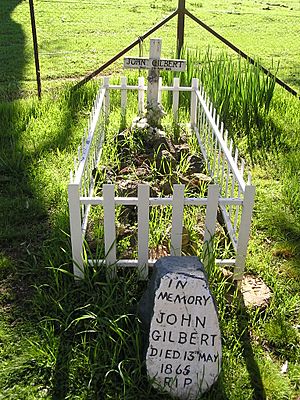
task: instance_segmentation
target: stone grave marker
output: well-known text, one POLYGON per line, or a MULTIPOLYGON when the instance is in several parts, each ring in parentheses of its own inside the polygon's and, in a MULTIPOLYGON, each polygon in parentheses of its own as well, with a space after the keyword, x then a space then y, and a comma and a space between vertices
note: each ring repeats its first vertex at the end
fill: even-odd
POLYGON ((216 307, 210 291, 203 266, 197 257, 163 257, 157 261, 148 287, 139 304, 139 314, 147 332, 146 365, 148 377, 152 380, 155 387, 168 391, 174 398, 196 400, 200 394, 208 390, 217 379, 220 372, 222 352, 221 345, 221 338, 216 307))
POLYGON ((158 101, 159 85, 159 70, 181 71, 185 71, 186 67, 186 61, 178 59, 160 59, 161 51, 162 39, 150 39, 150 50, 149 59, 142 57, 128 57, 124 58, 124 68, 133 69, 149 69, 148 76, 147 103, 147 114, 146 116, 151 126, 159 126, 163 111, 158 101))

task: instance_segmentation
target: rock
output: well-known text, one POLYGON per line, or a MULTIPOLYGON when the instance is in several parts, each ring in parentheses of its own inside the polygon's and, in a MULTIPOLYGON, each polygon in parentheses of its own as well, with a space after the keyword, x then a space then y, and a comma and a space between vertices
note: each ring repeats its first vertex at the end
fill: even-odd
POLYGON ((198 187, 204 182, 208 184, 211 183, 212 179, 211 177, 201 173, 195 173, 188 177, 189 181, 188 185, 189 184, 192 187, 198 187))
POLYGON ((129 180, 124 180, 124 179, 118 182, 118 196, 123 197, 136 197, 138 192, 138 184, 141 182, 129 180))
POLYGON ((189 163, 188 173, 190 174, 202 172, 204 168, 204 162, 203 158, 195 154, 194 154, 190 156, 189 156, 187 160, 189 163))
POLYGON ((241 284, 241 292, 243 296, 244 303, 246 307, 255 307, 264 308, 268 305, 271 298, 271 291, 261 278, 256 276, 247 275, 243 277, 241 284))
POLYGON ((128 166, 123 168, 119 171, 119 175, 127 175, 132 174, 133 170, 134 169, 130 166, 128 166))
POLYGON ((147 148, 153 151, 162 150, 167 150, 174 154, 176 152, 171 140, 167 137, 165 132, 157 128, 152 128, 150 127, 148 131, 149 133, 145 141, 145 144, 147 148))
POLYGON ((233 278, 233 272, 232 272, 227 269, 223 267, 223 268, 221 267, 220 269, 223 276, 226 280, 232 280, 233 278))
POLYGON ((200 188, 200 187, 202 183, 206 183, 209 184, 212 180, 212 178, 204 174, 200 173, 194 173, 194 174, 187 176, 179 175, 179 179, 181 183, 186 185, 187 188, 195 190, 200 188))
POLYGON ((168 256, 169 254, 167 247, 164 245, 158 245, 154 248, 151 248, 149 251, 149 259, 153 260, 157 260, 162 257, 168 256))
POLYGON ((141 155, 136 155, 134 161, 137 167, 143 167, 148 168, 149 166, 149 160, 151 159, 151 155, 147 154, 139 154, 141 155))
POLYGON ((180 162, 182 158, 183 158, 188 154, 190 153, 190 149, 187 143, 182 143, 184 144, 177 144, 174 145, 175 151, 175 157, 178 162, 180 162))
POLYGON ((139 177, 146 177, 149 173, 149 168, 141 167, 139 167, 135 169, 134 173, 137 177, 141 178, 139 177))
POLYGON ((147 373, 156 388, 169 392, 173 397, 184 400, 196 400, 200 394, 208 390, 217 379, 221 368, 221 338, 216 307, 208 285, 203 266, 196 257, 163 257, 157 261, 148 287, 139 304, 139 313, 146 332, 146 363, 147 373))
POLYGON ((160 187, 162 194, 165 194, 163 195, 168 196, 172 194, 173 192, 173 188, 170 182, 168 181, 170 180, 165 180, 161 183, 160 187))
POLYGON ((162 150, 157 154, 156 161, 156 166, 160 173, 169 175, 170 174, 176 169, 177 162, 173 155, 167 150, 162 150))
POLYGON ((161 125, 161 120, 166 114, 166 113, 163 109, 162 105, 160 104, 159 104, 155 107, 150 107, 148 104, 147 109, 146 115, 149 125, 152 127, 160 127, 161 125))
POLYGON ((150 126, 146 117, 136 117, 133 121, 132 125, 131 126, 131 130, 145 130, 149 128, 149 126, 150 126))

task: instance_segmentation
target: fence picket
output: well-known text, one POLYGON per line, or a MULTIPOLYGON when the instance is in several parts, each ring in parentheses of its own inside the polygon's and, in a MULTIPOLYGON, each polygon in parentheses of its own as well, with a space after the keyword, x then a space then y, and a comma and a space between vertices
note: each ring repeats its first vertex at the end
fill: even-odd
POLYGON ((184 193, 185 185, 179 184, 174 184, 173 191, 173 197, 172 222, 171 237, 170 254, 174 256, 181 256, 182 242, 183 217, 184 203, 184 193))
POLYGON ((191 86, 193 90, 191 93, 191 102, 190 119, 190 123, 193 128, 196 125, 197 121, 197 105, 198 99, 196 93, 196 92, 198 89, 199 83, 199 79, 195 78, 193 78, 192 81, 192 86, 191 86))
POLYGON ((109 84, 109 77, 104 77, 103 80, 103 86, 106 90, 105 89, 104 104, 104 111, 106 118, 107 119, 109 115, 110 109, 110 101, 109 84))
POLYGON ((116 273, 116 238, 115 215, 115 207, 114 188, 114 184, 103 184, 103 197, 104 219, 104 239, 106 260, 106 264, 109 269, 108 273, 108 277, 114 278, 116 273))
POLYGON ((142 115, 144 112, 144 105, 145 99, 144 101, 145 95, 145 90, 144 77, 139 77, 138 80, 138 111, 139 115, 142 115))
POLYGON ((121 77, 121 114, 124 119, 126 116, 127 97, 127 77, 121 77))
POLYGON ((79 188, 79 184, 70 183, 68 187, 69 214, 70 224, 70 230, 72 251, 73 267, 73 272, 76 279, 82 278, 84 273, 83 272, 83 263, 82 252, 83 238, 81 228, 80 197, 79 188))
POLYGON ((150 189, 149 185, 145 184, 139 184, 138 187, 138 263, 139 275, 141 279, 147 279, 148 275, 148 255, 149 233, 149 197, 150 189))
POLYGON ((234 280, 241 280, 243 276, 245 267, 245 261, 247 252, 247 248, 250 234, 251 221, 254 204, 255 190, 255 186, 247 185, 245 189, 243 206, 240 224, 240 229, 238 239, 237 247, 236 262, 234 270, 234 280))
POLYGON ((219 185, 212 184, 208 186, 208 192, 206 213, 205 224, 205 228, 203 250, 203 263, 206 268, 211 261, 213 256, 213 238, 215 233, 217 212, 219 196, 219 185))
POLYGON ((173 98, 172 109, 175 123, 176 122, 178 121, 178 115, 179 97, 179 89, 180 79, 176 77, 175 77, 173 81, 173 85, 174 89, 173 92, 173 98))

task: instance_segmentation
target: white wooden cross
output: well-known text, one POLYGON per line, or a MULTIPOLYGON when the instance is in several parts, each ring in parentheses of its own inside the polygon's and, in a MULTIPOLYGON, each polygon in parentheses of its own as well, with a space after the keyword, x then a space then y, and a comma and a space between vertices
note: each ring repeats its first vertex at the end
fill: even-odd
POLYGON ((124 68, 131 69, 149 69, 148 76, 147 103, 147 109, 148 113, 151 111, 153 115, 157 114, 158 116, 161 110, 158 100, 159 88, 159 70, 181 71, 185 71, 186 67, 186 61, 178 59, 160 59, 161 51, 162 39, 150 39, 150 50, 149 59, 142 57, 128 57, 124 58, 124 68))

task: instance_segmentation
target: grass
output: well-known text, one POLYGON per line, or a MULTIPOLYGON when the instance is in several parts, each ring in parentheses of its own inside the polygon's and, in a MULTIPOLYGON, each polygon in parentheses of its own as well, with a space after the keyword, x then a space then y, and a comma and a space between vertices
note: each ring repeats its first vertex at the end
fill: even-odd
MULTIPOLYGON (((146 379, 141 355, 143 339, 140 323, 133 312, 144 287, 133 274, 121 274, 115 283, 107 282, 101 269, 93 267, 85 280, 75 286, 70 276, 70 251, 66 187, 73 162, 96 90, 96 84, 91 83, 74 94, 64 81, 93 69, 164 15, 176 7, 176 2, 153 1, 142 6, 124 3, 124 14, 118 13, 118 26, 101 31, 105 25, 91 4, 74 5, 52 4, 41 0, 36 2, 44 88, 61 87, 46 94, 40 102, 30 97, 0 104, 0 206, 1 214, 0 243, 0 399, 169 399, 154 390, 146 379), (118 34, 120 26, 130 27, 125 34, 118 34), (91 23, 98 28, 86 29, 91 23), (147 11, 147 21, 141 16, 147 11), (128 23, 121 24, 123 16, 128 23)), ((232 111, 223 112, 236 143, 242 150, 244 156, 253 162, 253 177, 257 192, 247 267, 247 271, 263 278, 273 292, 271 303, 265 310, 245 309, 234 288, 212 265, 208 272, 210 284, 218 305, 223 341, 223 366, 220 380, 203 399, 247 399, 296 400, 300 397, 299 338, 300 301, 299 293, 300 238, 299 155, 299 101, 276 87, 265 112, 263 103, 258 105, 259 123, 254 123, 250 142, 243 121, 243 105, 236 108, 240 111, 233 117, 232 111), (280 369, 287 361, 288 368, 284 374, 280 369), (262 125, 264 135, 259 146, 262 125)), ((277 75, 298 88, 297 65, 299 58, 296 21, 299 14, 299 2, 289 1, 282 4, 220 2, 217 7, 210 2, 187 2, 187 7, 250 54, 261 57, 264 64, 277 66, 277 60, 281 59, 277 75), (290 29, 285 29, 287 20, 290 29)), ((2 52, 5 62, 0 62, 2 98, 10 98, 32 89, 33 64, 27 2, 4 1, 0 5, 2 52)), ((212 76, 227 74, 233 81, 240 62, 213 52, 220 63, 211 68, 212 76)), ((187 46, 197 48, 205 56, 199 43, 205 48, 209 36, 188 21, 187 26, 187 46)), ((174 50, 174 39, 171 34, 172 24, 162 31, 164 55, 171 56, 174 50)), ((208 91, 217 81, 199 73, 208 91)), ((220 88, 220 98, 213 98, 221 113, 224 94, 220 88)), ((261 79, 247 69, 243 76, 247 75, 257 83, 261 79)), ((106 7, 99 7, 102 18, 112 11, 106 7)), ((253 105, 251 92, 245 96, 246 104, 253 105)), ((223 47, 210 40, 211 47, 223 51, 223 47)), ((240 93, 234 96, 238 103, 240 93)), ((118 4, 112 8, 116 14, 118 4)), ((234 103, 227 109, 234 110, 234 103)), ((131 142, 134 150, 137 143, 131 142)))
MULTIPOLYGON (((37 32, 39 45, 42 85, 45 91, 60 86, 64 80, 76 80, 97 68, 141 35, 164 17, 176 9, 178 0, 139 2, 133 3, 128 0, 124 0, 121 4, 108 1, 79 2, 75 1, 67 2, 36 0, 35 5, 37 32), (106 23, 109 14, 109 25, 106 23)), ((254 2, 249 0, 238 2, 232 0, 216 2, 210 1, 186 1, 186 7, 194 14, 253 58, 258 59, 268 68, 276 71, 279 63, 278 76, 299 91, 299 40, 298 21, 300 13, 299 2, 295 0, 290 0, 283 3, 254 2)), ((19 0, 3 0, 0 7, 1 57, 0 55, 1 98, 9 98, 25 93, 35 93, 35 71, 28 3, 19 0)), ((189 48, 205 50, 209 44, 216 51, 224 51, 225 46, 202 28, 186 18, 186 44, 189 48)), ((176 43, 176 18, 155 34, 163 39, 163 56, 168 57, 174 54, 176 43)), ((122 59, 104 73, 113 73, 122 69, 122 59)), ((144 45, 144 53, 148 54, 148 41, 144 45)), ((138 48, 131 50, 131 55, 138 55, 138 48)))
MULTIPOLYGON (((92 83, 73 95, 68 88, 46 97, 40 102, 30 99, 1 104, 4 133, 2 137, 1 170, 5 178, 1 193, 1 204, 6 223, 2 225, 1 246, 4 250, 1 259, 1 336, 2 346, 0 376, 1 396, 5 398, 106 399, 154 399, 162 397, 146 381, 142 359, 142 335, 140 323, 134 313, 137 302, 145 287, 131 274, 120 275, 115 283, 106 282, 103 271, 93 267, 89 276, 75 287, 70 276, 70 257, 66 193, 69 172, 97 87, 92 83), (13 156, 6 157, 9 150, 13 156)), ((297 118, 299 104, 276 90, 270 106, 269 116, 278 127, 282 127, 280 146, 276 158, 272 157, 254 168, 254 178, 258 190, 248 262, 247 271, 263 277, 273 291, 271 305, 263 312, 243 307, 234 287, 213 267, 208 272, 212 289, 218 305, 223 341, 223 367, 220 380, 203 399, 296 399, 299 394, 299 258, 300 228, 296 205, 297 195, 288 197, 286 191, 293 177, 292 170, 286 169, 284 174, 278 175, 278 171, 283 170, 286 156, 297 154, 298 135, 293 118, 297 118), (288 360, 288 371, 284 375, 280 372, 282 365, 288 360), (288 119, 292 125, 285 127, 288 119)), ((118 129, 120 120, 115 119, 118 129)), ((134 150, 137 143, 131 142, 134 150)))

